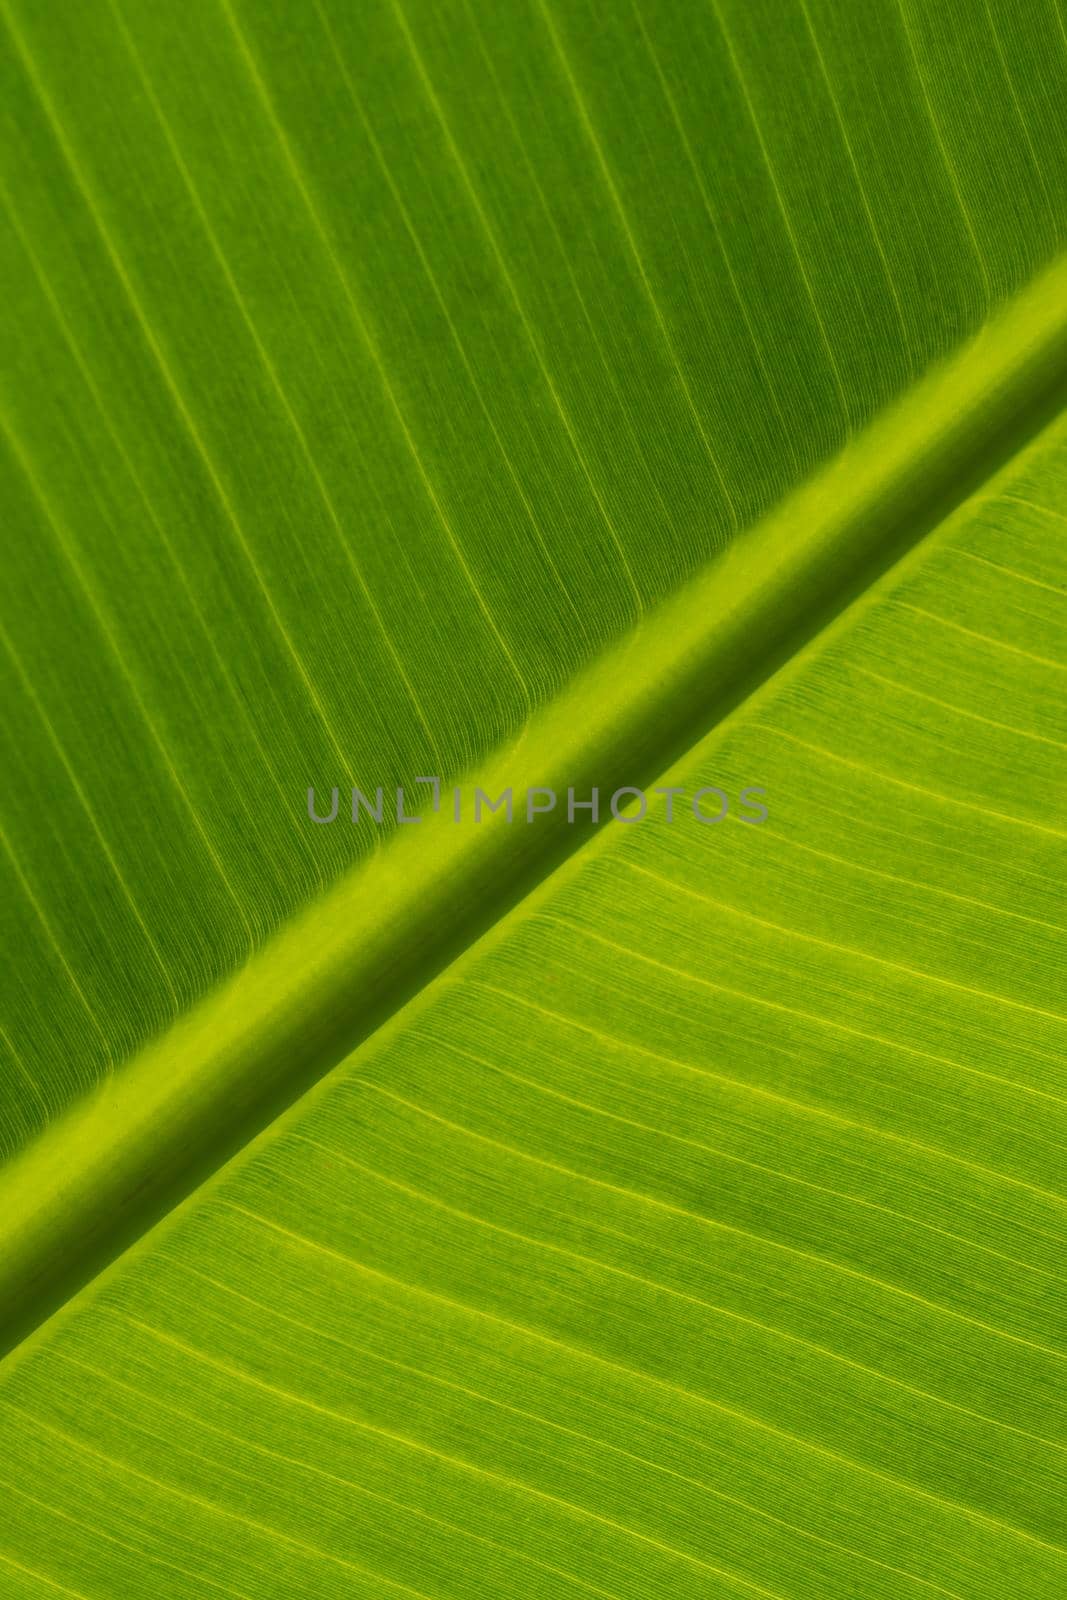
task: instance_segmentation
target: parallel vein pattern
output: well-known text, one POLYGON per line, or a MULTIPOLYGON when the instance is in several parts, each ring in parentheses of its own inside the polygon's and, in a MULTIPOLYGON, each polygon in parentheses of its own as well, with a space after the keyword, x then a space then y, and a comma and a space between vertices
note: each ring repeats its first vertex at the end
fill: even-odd
POLYGON ((3 0, 3 328, 0 469, 13 548, 0 601, 6 698, 2 832, 4 936, 19 958, 4 972, 1 1147, 10 1153, 262 947, 269 935, 376 843, 354 830, 311 828, 303 811, 308 784, 383 786, 467 770, 512 735, 584 664, 705 563, 1039 271, 1064 244, 1067 50, 1055 0, 939 8, 904 0, 714 0, 680 9, 663 1, 511 0, 501 11, 469 0, 144 5, 112 0, 57 7, 3 0))
POLYGON ((176 1600, 292 1595, 482 1600, 487 1596, 817 1600, 1052 1600, 1067 1575, 1063 1163, 1067 1077, 1065 870, 1067 557, 1055 530, 1067 504, 1067 428, 1059 423, 662 779, 675 788, 766 786, 767 823, 656 818, 601 834, 7 1364, 0 1393, 0 1475, 9 1515, 0 1564, 13 1596, 68 1592, 93 1600, 151 1589, 176 1600))

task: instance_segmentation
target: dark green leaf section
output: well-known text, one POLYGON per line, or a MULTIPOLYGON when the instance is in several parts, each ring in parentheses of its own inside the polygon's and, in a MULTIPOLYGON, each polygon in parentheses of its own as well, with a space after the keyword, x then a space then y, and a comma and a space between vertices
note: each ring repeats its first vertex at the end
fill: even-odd
POLYGON ((368 833, 312 829, 303 813, 306 786, 393 784, 472 768, 646 609, 678 586, 1032 277, 1063 243, 1064 27, 1052 0, 943 9, 887 0, 849 7, 819 3, 467 4, 147 4, 94 0, 72 7, 6 1, 4 6, 3 491, 12 543, 2 610, 5 936, 17 955, 4 976, 4 1145, 11 1150, 231 972, 374 841, 368 833))

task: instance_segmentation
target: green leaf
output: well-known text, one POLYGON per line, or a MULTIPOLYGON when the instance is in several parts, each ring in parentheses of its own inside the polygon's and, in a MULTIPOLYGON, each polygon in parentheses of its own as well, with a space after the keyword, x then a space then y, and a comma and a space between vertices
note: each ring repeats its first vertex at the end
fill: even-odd
POLYGON ((5 0, 4 496, 17 539, 0 616, 10 703, 2 816, 11 962, 4 988, 0 1417, 4 1596, 498 1596, 1047 1597, 1063 1590, 1064 750, 1067 309, 1064 25, 1055 7, 759 4, 330 3, 36 6, 5 0), (346 820, 351 787, 423 797, 418 826, 346 820), (643 820, 611 820, 606 797, 625 784, 650 791, 643 820), (517 813, 473 821, 473 794, 513 787, 517 813), (603 825, 568 820, 564 795, 602 789, 603 825), (560 792, 556 811, 527 824, 522 799, 537 784, 560 792), (336 823, 308 820, 307 789, 343 795, 336 823), (432 774, 445 786, 436 815, 416 779, 432 774))

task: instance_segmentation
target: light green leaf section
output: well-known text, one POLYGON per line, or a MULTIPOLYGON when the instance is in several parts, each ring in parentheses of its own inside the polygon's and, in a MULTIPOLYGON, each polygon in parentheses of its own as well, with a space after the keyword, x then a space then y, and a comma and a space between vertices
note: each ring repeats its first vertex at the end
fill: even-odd
POLYGON ((11 546, 0 597, 3 893, 0 1318, 5 1343, 45 1319, 0 1365, 0 1597, 607 1600, 1051 1600, 1066 1588, 1063 1284, 1067 930, 1067 431, 1053 412, 1066 375, 1067 31, 1056 1, 550 0, 188 0, 1 0, 0 485, 11 546), (563 825, 312 826, 305 793, 406 785, 427 774, 473 783, 762 788, 768 820, 700 823, 685 800, 592 834, 563 825))
POLYGON ((688 807, 604 831, 10 1362, 3 1392, 4 1566, 13 1593, 237 1595, 597 1596, 1050 1597, 1062 1593, 1065 1467, 1062 1183, 1067 1062, 1063 688, 1067 431, 1057 426, 661 780, 670 787, 765 785, 769 820, 699 825, 688 807))

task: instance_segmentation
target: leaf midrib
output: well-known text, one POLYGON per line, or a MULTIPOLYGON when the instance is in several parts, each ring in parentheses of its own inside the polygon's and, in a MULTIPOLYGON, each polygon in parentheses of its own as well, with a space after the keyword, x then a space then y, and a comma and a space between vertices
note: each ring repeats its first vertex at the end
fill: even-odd
MULTIPOLYGON (((441 815, 398 834, 280 932, 248 965, 67 1112, 1 1172, 0 1355, 8 1353, 489 930, 600 830, 568 824, 559 808, 533 825, 507 824, 502 814, 458 828, 441 815)), ((1067 262, 1065 257, 1022 292, 981 332, 752 529, 580 675, 466 782, 495 795, 504 787, 646 787, 800 652, 1043 429, 1067 399, 1067 262)))

